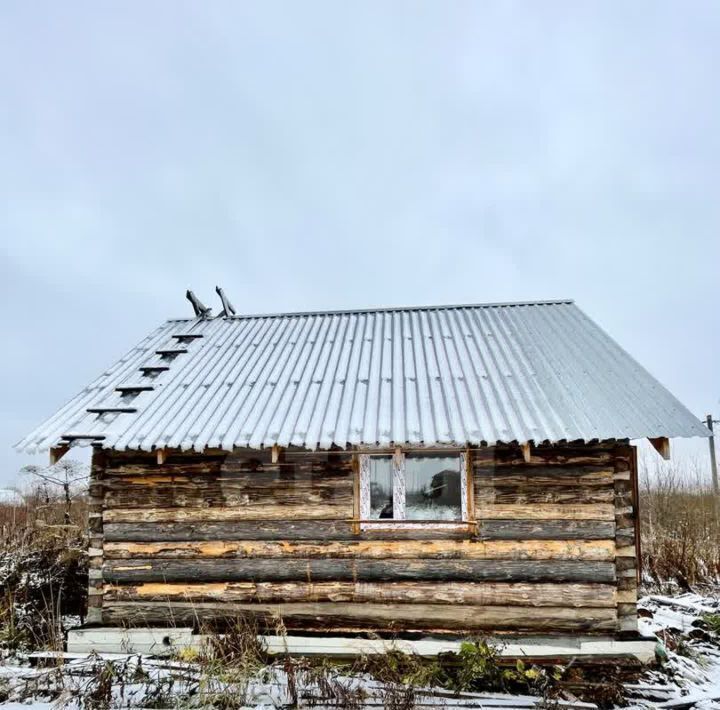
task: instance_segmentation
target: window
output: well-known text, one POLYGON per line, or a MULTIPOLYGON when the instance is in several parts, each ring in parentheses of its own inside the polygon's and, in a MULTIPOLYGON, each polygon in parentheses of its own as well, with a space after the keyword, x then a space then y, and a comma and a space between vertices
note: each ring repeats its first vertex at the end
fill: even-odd
POLYGON ((456 454, 447 453, 431 454, 398 453, 393 455, 360 454, 360 516, 363 521, 385 520, 398 521, 461 522, 468 519, 467 502, 467 483, 464 453, 456 454))

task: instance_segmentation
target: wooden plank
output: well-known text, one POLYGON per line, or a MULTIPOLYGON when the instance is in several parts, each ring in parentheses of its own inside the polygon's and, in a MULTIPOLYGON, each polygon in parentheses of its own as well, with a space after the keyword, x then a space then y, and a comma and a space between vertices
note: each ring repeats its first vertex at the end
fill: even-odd
MULTIPOLYGON (((103 522, 134 522, 141 516, 147 522, 230 522, 248 520, 286 520, 290 515, 288 505, 276 505, 262 504, 231 508, 220 507, 214 508, 147 508, 140 510, 135 507, 119 508, 103 511, 103 522)), ((294 519, 316 520, 345 518, 349 520, 352 514, 352 500, 346 504, 335 505, 312 503, 297 506, 291 514, 294 519)))
MULTIPOLYGON (((468 538, 468 530, 438 529, 416 529, 365 530, 358 536, 352 531, 352 522, 345 520, 271 520, 266 521, 208 522, 108 522, 104 524, 105 540, 118 542, 169 541, 204 541, 263 540, 311 541, 350 540, 358 539, 371 540, 462 540, 468 538)), ((585 535, 574 535, 573 538, 582 539, 585 535)), ((564 536, 557 535, 558 540, 564 536)))
POLYGON ((229 614, 257 617, 263 623, 275 626, 280 618, 287 628, 311 628, 316 629, 346 627, 377 629, 414 630, 444 630, 543 631, 605 632, 615 629, 617 619, 615 609, 593 608, 542 607, 434 605, 365 603, 361 604, 328 602, 312 603, 265 604, 175 602, 106 602, 103 611, 103 620, 112 623, 155 623, 172 621, 176 624, 196 624, 201 620, 227 619, 229 614))
POLYGON ((146 583, 135 586, 105 585, 105 598, 109 601, 169 601, 278 602, 384 602, 495 605, 512 605, 546 607, 558 606, 561 598, 563 606, 613 608, 617 603, 615 586, 608 584, 458 583, 449 582, 431 583, 410 582, 386 583, 322 582, 316 583, 222 582, 189 584, 175 583, 146 583))
POLYGON ((580 540, 524 541, 505 540, 493 541, 474 540, 454 541, 360 541, 321 542, 253 541, 171 542, 105 542, 104 551, 107 559, 144 559, 262 558, 283 559, 301 558, 318 559, 425 559, 574 560, 614 561, 616 553, 615 542, 610 540, 584 541, 580 540))
POLYGON ((610 521, 582 520, 483 520, 478 523, 478 536, 485 540, 549 540, 553 539, 562 540, 594 540, 611 539, 615 537, 615 523, 610 521))
POLYGON ((545 504, 523 505, 484 505, 476 504, 478 518, 499 520, 504 519, 516 520, 520 519, 533 520, 544 519, 567 520, 594 520, 615 521, 615 508, 613 504, 545 504))
POLYGON ((601 561, 587 561, 527 560, 517 561, 495 560, 420 560, 324 559, 288 559, 281 562, 273 559, 246 559, 241 561, 221 559, 173 560, 146 558, 134 560, 106 560, 103 569, 104 581, 116 583, 151 582, 219 582, 242 581, 269 582, 300 581, 441 581, 552 581, 608 583, 615 581, 615 563, 601 561))

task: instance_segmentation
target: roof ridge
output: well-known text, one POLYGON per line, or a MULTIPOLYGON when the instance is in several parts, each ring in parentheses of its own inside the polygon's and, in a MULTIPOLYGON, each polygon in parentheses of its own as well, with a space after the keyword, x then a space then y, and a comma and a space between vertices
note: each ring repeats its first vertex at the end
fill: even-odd
MULTIPOLYGON (((573 299, 553 299, 547 300, 485 303, 408 306, 378 307, 288 312, 281 312, 254 314, 238 314, 225 318, 229 320, 235 320, 286 317, 301 317, 306 316, 351 314, 400 312, 411 311, 429 311, 463 309, 475 309, 528 306, 565 305, 575 304, 573 299)), ((191 318, 182 318, 178 319, 168 319, 168 322, 189 322, 197 319, 191 318)))

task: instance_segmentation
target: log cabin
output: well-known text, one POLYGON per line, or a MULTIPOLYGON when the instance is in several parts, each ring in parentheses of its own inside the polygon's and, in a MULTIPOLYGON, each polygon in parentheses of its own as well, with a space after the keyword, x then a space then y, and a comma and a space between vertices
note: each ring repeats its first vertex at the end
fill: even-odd
POLYGON ((244 615, 271 629, 281 620, 288 631, 307 634, 446 635, 584 635, 615 639, 636 638, 639 567, 637 440, 648 438, 660 456, 669 457, 669 438, 708 435, 698 420, 571 301, 396 308, 238 316, 220 289, 223 311, 217 318, 191 294, 196 317, 166 321, 16 446, 26 454, 49 450, 52 462, 77 446, 91 446, 89 621, 110 626, 198 625, 244 615))

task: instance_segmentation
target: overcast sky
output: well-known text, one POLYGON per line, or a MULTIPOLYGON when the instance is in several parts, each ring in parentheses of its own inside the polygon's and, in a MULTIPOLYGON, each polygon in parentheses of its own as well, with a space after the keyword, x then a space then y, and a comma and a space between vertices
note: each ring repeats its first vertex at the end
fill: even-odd
POLYGON ((720 5, 716 2, 388 2, 50 2, 4 1, 0 6, 0 196, 2 353, 0 415, 0 485, 12 482, 21 466, 33 460, 15 453, 10 446, 166 318, 192 314, 183 292, 190 287, 215 307, 214 284, 223 285, 240 313, 352 307, 572 298, 698 415, 720 411, 720 80, 720 5))

